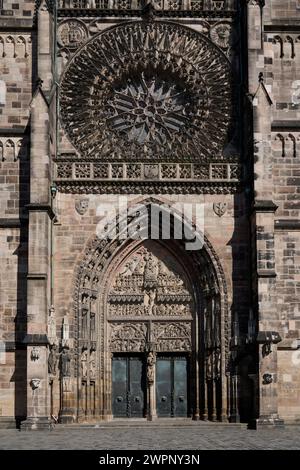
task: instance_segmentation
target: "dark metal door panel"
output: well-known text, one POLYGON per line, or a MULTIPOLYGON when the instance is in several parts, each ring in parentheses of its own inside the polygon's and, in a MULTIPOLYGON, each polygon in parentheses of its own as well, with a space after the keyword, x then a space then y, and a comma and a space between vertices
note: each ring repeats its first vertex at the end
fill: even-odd
POLYGON ((173 362, 174 368, 174 402, 174 416, 181 417, 186 417, 188 409, 187 402, 187 361, 185 357, 177 358, 175 357, 173 362))
POLYGON ((171 401, 172 386, 172 382, 171 378, 172 374, 171 366, 172 366, 170 358, 159 358, 158 356, 156 364, 156 397, 157 417, 166 417, 171 416, 171 411, 172 405, 171 401))
POLYGON ((146 384, 142 358, 138 357, 122 356, 114 356, 112 363, 112 411, 114 417, 143 417, 145 408, 146 384))
POLYGON ((188 406, 187 377, 187 358, 183 357, 170 356, 168 357, 158 357, 156 365, 156 405, 158 417, 183 417, 187 416, 188 406))
POLYGON ((143 362, 141 358, 135 357, 130 357, 129 360, 129 409, 131 417, 143 417, 144 413, 145 391, 145 379, 143 371, 143 362))
POLYGON ((127 396, 128 372, 127 357, 113 357, 112 366, 112 409, 114 417, 127 417, 127 396))

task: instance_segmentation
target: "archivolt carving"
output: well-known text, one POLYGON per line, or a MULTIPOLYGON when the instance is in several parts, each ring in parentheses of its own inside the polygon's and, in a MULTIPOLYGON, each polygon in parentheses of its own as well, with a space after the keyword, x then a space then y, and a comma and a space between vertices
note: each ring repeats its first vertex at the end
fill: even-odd
POLYGON ((113 159, 121 157, 125 159, 140 158, 165 158, 171 152, 175 157, 183 159, 206 157, 222 154, 231 117, 231 75, 229 61, 208 38, 183 26, 158 21, 156 22, 136 22, 118 26, 97 35, 80 49, 70 62, 64 74, 61 86, 61 112, 64 127, 75 147, 84 154, 96 157, 113 159))

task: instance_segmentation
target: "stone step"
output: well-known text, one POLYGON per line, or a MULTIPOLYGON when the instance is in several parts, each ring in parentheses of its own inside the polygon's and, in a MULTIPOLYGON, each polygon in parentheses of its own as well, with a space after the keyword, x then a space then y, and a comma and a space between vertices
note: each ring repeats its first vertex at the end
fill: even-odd
POLYGON ((195 427, 195 426, 203 428, 235 428, 246 429, 248 425, 245 423, 229 423, 225 422, 197 421, 182 419, 159 419, 152 421, 148 421, 145 419, 136 419, 133 418, 129 419, 117 419, 112 421, 106 422, 62 424, 55 425, 55 429, 70 428, 68 429, 87 428, 99 429, 118 428, 136 428, 143 427, 147 428, 152 427, 168 428, 181 427, 195 427))

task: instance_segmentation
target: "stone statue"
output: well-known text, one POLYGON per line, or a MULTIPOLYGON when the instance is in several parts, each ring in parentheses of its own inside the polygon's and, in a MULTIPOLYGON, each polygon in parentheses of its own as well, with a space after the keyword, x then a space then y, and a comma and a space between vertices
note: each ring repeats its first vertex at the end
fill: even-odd
POLYGON ((81 373, 82 377, 86 377, 87 375, 87 356, 88 354, 86 349, 82 352, 81 357, 81 373))
POLYGON ((57 360, 57 356, 56 345, 53 345, 51 348, 48 359, 48 373, 52 375, 55 375, 56 373, 57 360))
POLYGON ((215 374, 215 378, 218 379, 220 378, 221 374, 221 352, 219 348, 215 350, 214 354, 214 358, 215 374))
POLYGON ((154 382, 155 365, 156 361, 155 353, 154 353, 151 351, 150 351, 147 358, 147 379, 150 384, 154 382))
POLYGON ((212 359, 212 355, 210 354, 209 353, 206 357, 205 363, 206 371, 206 380, 208 380, 208 381, 213 379, 213 370, 212 359))
POLYGON ((67 349, 63 349, 62 353, 61 354, 61 369, 62 375, 63 377, 67 377, 71 375, 71 370, 70 366, 71 358, 69 351, 67 349))
POLYGON ((56 325, 55 314, 55 310, 53 305, 52 304, 49 310, 48 320, 47 331, 48 337, 50 344, 54 344, 56 340, 56 325))
POLYGON ((90 378, 93 379, 95 378, 96 374, 96 354, 94 350, 92 350, 90 354, 90 378))
POLYGON ((150 316, 153 312, 154 305, 156 296, 156 292, 155 290, 151 290, 149 293, 149 314, 150 316))

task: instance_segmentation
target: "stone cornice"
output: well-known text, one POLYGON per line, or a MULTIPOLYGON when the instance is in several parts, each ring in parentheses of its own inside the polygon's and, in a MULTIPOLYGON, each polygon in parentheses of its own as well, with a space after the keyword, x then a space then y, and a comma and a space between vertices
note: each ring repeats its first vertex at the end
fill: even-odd
POLYGON ((46 273, 28 273, 27 278, 27 280, 47 280, 47 276, 48 277, 46 273))
POLYGON ((10 16, 0 15, 0 31, 3 32, 26 32, 30 33, 35 27, 33 23, 33 19, 31 17, 30 19, 24 18, 18 18, 10 16))
POLYGON ((276 278, 277 276, 276 272, 272 270, 257 270, 257 277, 260 278, 276 278))
POLYGON ((56 180, 55 184, 59 192, 75 194, 86 194, 90 193, 97 194, 112 194, 116 193, 129 194, 189 194, 232 194, 241 192, 243 186, 238 182, 190 182, 166 181, 162 182, 152 181, 136 181, 132 182, 126 181, 106 181, 108 182, 93 180, 88 181, 64 180, 56 180))
POLYGON ((30 127, 31 126, 25 126, 27 127, 13 128, 3 128, 5 127, 0 128, 0 136, 7 137, 21 137, 24 135, 28 135, 30 127))
POLYGON ((275 220, 275 230, 287 230, 300 231, 300 220, 296 219, 277 219, 279 220, 275 220))
POLYGON ((253 207, 253 211, 257 213, 260 212, 260 213, 264 213, 268 212, 271 213, 275 213, 278 208, 278 206, 271 200, 258 200, 254 202, 253 207))
POLYGON ((30 345, 47 345, 50 343, 46 334, 27 334, 22 342, 23 344, 30 345))
POLYGON ((283 132, 296 131, 300 132, 300 125, 299 120, 292 121, 290 120, 284 121, 286 120, 279 120, 277 121, 273 121, 273 123, 271 125, 271 131, 276 132, 283 132))
POLYGON ((20 228, 21 224, 21 220, 18 218, 0 218, 0 228, 20 228))
POLYGON ((53 219, 55 218, 55 214, 53 210, 50 205, 46 204, 35 203, 31 203, 25 206, 28 211, 31 212, 36 211, 43 212, 47 212, 50 218, 53 219))

